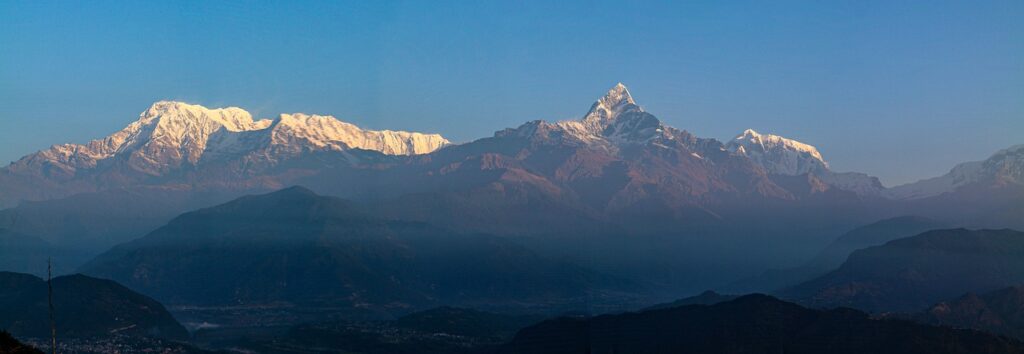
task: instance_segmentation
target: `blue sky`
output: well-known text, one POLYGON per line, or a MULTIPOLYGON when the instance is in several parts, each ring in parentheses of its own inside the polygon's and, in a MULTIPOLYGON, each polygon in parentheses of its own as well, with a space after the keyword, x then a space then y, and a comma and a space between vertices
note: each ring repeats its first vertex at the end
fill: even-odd
POLYGON ((364 127, 439 132, 457 141, 468 141, 532 119, 558 120, 578 117, 609 87, 620 81, 628 85, 639 103, 665 122, 701 136, 727 139, 747 128, 783 135, 816 145, 836 170, 868 172, 890 185, 945 173, 956 162, 981 159, 1001 148, 1024 143, 1024 20, 1024 1, 877 1, 619 2, 534 1, 182 2, 0 2, 0 160, 4 163, 56 143, 81 143, 121 129, 157 99, 175 99, 210 106, 240 106, 264 118, 287 112, 331 114, 364 127))

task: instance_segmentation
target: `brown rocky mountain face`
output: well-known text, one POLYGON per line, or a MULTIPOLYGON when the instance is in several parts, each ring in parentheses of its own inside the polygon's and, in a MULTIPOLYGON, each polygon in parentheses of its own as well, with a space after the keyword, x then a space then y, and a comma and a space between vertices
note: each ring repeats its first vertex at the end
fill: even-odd
MULTIPOLYGON (((811 175, 803 175, 804 182, 780 183, 762 167, 746 156, 731 152, 720 141, 696 137, 688 132, 667 126, 635 104, 625 87, 618 85, 602 97, 581 120, 557 122, 533 121, 516 128, 499 131, 492 137, 446 148, 431 154, 409 158, 405 163, 371 172, 375 184, 369 186, 371 190, 402 197, 400 206, 387 209, 396 215, 424 216, 441 223, 473 223, 475 211, 486 212, 479 220, 497 217, 498 221, 487 221, 492 226, 507 227, 501 222, 502 214, 515 215, 519 206, 530 205, 524 209, 564 210, 565 219, 583 218, 629 226, 632 230, 660 230, 688 222, 715 223, 761 212, 766 205, 800 205, 806 201, 817 204, 824 202, 845 208, 862 198, 855 193, 838 189, 811 175), (462 220, 438 220, 437 216, 414 210, 402 210, 435 203, 422 202, 423 198, 461 204, 446 206, 459 211, 462 220)), ((353 194, 352 183, 320 183, 315 176, 300 181, 318 191, 341 195, 353 194)))
MULTIPOLYGON (((691 263, 714 262, 727 267, 732 258, 756 267, 818 250, 834 234, 884 215, 885 209, 874 207, 878 198, 833 186, 820 170, 794 176, 771 174, 762 164, 715 141, 668 126, 638 106, 624 86, 616 85, 579 120, 556 122, 533 121, 466 144, 448 146, 427 154, 407 155, 351 148, 332 148, 310 128, 288 140, 262 139, 255 134, 283 123, 262 124, 242 116, 226 119, 202 118, 222 126, 225 133, 186 130, 187 136, 208 136, 203 150, 191 145, 179 150, 151 149, 151 141, 131 135, 87 148, 58 149, 24 159, 0 171, 0 189, 17 189, 0 195, 25 199, 52 199, 0 211, 0 226, 39 237, 60 246, 85 247, 97 252, 155 229, 182 212, 225 202, 239 196, 301 185, 319 193, 353 199, 367 211, 387 218, 425 222, 457 231, 536 236, 536 247, 581 258, 597 253, 624 261, 644 253, 657 260, 635 272, 646 273, 657 267, 667 277, 675 277, 661 261, 685 259, 691 263), (173 158, 175 169, 140 169, 142 158, 155 156, 173 158), (107 145, 138 147, 129 154, 104 155, 107 145), (64 156, 55 152, 70 152, 61 163, 40 162, 44 155, 64 156), (755 257, 739 255, 752 248, 765 250, 755 257), (126 230, 109 230, 103 225, 130 225, 126 230), (101 213, 88 205, 107 205, 101 213)), ((193 114, 160 113, 183 123, 213 114, 200 110, 193 114)), ((778 148, 805 147, 777 137, 778 148)), ((625 269, 621 263, 608 262, 607 268, 625 269)), ((807 157, 782 153, 763 156, 807 157)))
MULTIPOLYGON (((181 139, 156 139, 146 128, 81 146, 62 145, 0 169, 0 198, 8 205, 19 199, 41 200, 0 211, 0 227, 39 237, 58 246, 70 246, 98 252, 159 227, 181 212, 222 203, 243 195, 301 185, 322 194, 352 199, 368 212, 392 219, 421 221, 456 231, 530 236, 537 247, 589 260, 592 253, 625 260, 643 254, 655 259, 686 260, 691 266, 715 263, 718 271, 754 276, 753 268, 763 269, 813 255, 836 236, 856 226, 895 215, 941 215, 959 205, 960 199, 903 202, 884 199, 875 179, 857 173, 833 173, 814 147, 778 136, 746 131, 728 144, 668 126, 640 107, 623 85, 616 85, 595 103, 581 119, 557 122, 532 121, 462 145, 449 145, 426 154, 418 146, 434 148, 409 132, 408 144, 373 145, 391 139, 371 140, 366 130, 345 133, 348 126, 322 117, 288 115, 271 122, 257 121, 229 108, 218 113, 193 107, 144 113, 142 118, 155 120, 154 132, 167 116, 167 131, 180 132, 181 139), (167 159, 167 168, 142 168, 167 159), (108 225, 127 225, 121 229, 110 229, 108 225), (201 140, 202 146, 186 143, 201 140)), ((654 262, 637 272, 651 274, 656 267, 671 278, 686 269, 654 262)), ((1001 192, 1002 205, 1010 205, 1020 199, 1001 192)), ((1011 208, 997 220, 1012 220, 1017 210, 1011 208)), ((977 210, 992 210, 992 204, 979 199, 977 210)), ((702 283, 689 290, 701 290, 713 284, 702 283)), ((625 269, 623 264, 611 262, 608 268, 625 269)))
POLYGON ((649 214, 656 210, 660 219, 719 218, 725 205, 746 205, 763 200, 788 202, 837 189, 811 176, 812 184, 776 183, 765 169, 745 155, 731 152, 718 140, 699 138, 688 132, 669 127, 635 103, 625 86, 618 84, 596 102, 582 119, 553 123, 533 121, 480 140, 419 156, 446 143, 443 138, 407 132, 407 142, 388 145, 388 137, 363 137, 370 133, 329 117, 285 115, 275 120, 255 120, 245 111, 235 108, 213 110, 175 102, 160 102, 121 132, 85 145, 59 145, 24 158, 0 171, 3 204, 10 206, 21 200, 48 200, 78 194, 120 189, 148 193, 167 190, 203 194, 213 191, 226 195, 216 203, 247 193, 264 192, 298 184, 345 197, 383 199, 422 194, 469 200, 501 198, 514 205, 529 201, 564 206, 580 214, 605 218, 619 214, 649 214))

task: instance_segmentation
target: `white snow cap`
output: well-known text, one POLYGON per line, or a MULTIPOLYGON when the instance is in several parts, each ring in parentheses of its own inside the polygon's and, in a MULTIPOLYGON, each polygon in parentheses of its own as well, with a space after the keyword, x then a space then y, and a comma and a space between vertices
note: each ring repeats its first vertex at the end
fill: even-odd
POLYGON ((625 85, 620 82, 614 86, 602 97, 595 102, 583 120, 585 122, 591 122, 600 125, 604 125, 613 120, 623 113, 631 110, 644 111, 636 103, 625 85))
POLYGON ((601 97, 595 101, 587 113, 581 119, 560 121, 552 125, 566 132, 568 136, 588 144, 602 145, 606 147, 619 144, 626 144, 645 143, 662 134, 662 126, 661 122, 638 106, 624 84, 618 82, 601 97))
POLYGON ((952 192, 963 186, 979 182, 985 182, 999 184, 1011 183, 1024 184, 1024 144, 1012 146, 998 151, 983 161, 978 161, 962 163, 955 166, 945 175, 927 179, 890 188, 887 193, 890 197, 900 199, 916 199, 934 196, 952 192))
POLYGON ((71 144, 58 145, 25 157, 25 161, 45 161, 65 171, 96 167, 98 161, 122 155, 133 169, 154 175, 161 175, 187 164, 196 165, 207 155, 222 158, 240 158, 249 154, 264 156, 274 160, 308 151, 357 149, 372 150, 391 155, 409 155, 429 153, 451 143, 440 135, 398 131, 381 131, 365 130, 330 116, 309 116, 301 114, 284 114, 274 120, 267 119, 255 120, 249 112, 237 107, 210 109, 202 106, 176 101, 158 101, 141 113, 138 119, 112 135, 83 145, 71 144))
POLYGON ((819 152, 814 146, 776 135, 759 133, 752 129, 746 129, 727 144, 727 149, 746 156, 763 167, 770 173, 788 175, 798 175, 810 172, 821 172, 828 169, 828 165, 819 152))

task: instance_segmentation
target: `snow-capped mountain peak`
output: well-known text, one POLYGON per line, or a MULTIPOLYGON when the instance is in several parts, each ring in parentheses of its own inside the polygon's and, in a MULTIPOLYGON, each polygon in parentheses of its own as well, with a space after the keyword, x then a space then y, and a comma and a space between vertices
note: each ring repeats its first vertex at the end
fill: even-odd
POLYGON ((140 115, 139 122, 143 124, 148 124, 158 120, 166 120, 168 125, 173 121, 188 122, 215 123, 230 131, 243 131, 263 129, 269 126, 271 121, 267 119, 255 121, 250 113, 238 107, 232 107, 213 109, 209 109, 203 106, 190 104, 178 101, 158 101, 140 115))
POLYGON ((762 134, 748 128, 725 145, 713 139, 700 139, 687 132, 664 124, 653 115, 644 111, 636 102, 625 85, 618 83, 592 105, 590 110, 581 119, 561 121, 552 124, 544 121, 533 121, 516 128, 497 132, 495 136, 535 139, 545 142, 579 144, 608 151, 615 151, 627 146, 649 145, 662 147, 678 146, 691 150, 686 153, 703 161, 705 156, 726 150, 748 159, 771 175, 797 176, 811 173, 819 180, 833 187, 865 195, 878 195, 884 188, 877 178, 860 173, 836 173, 829 170, 829 165, 814 146, 772 134, 762 134))
POLYGON ((731 151, 746 156, 766 169, 769 173, 785 175, 798 175, 811 172, 822 172, 828 170, 828 165, 818 150, 814 146, 776 135, 759 133, 752 129, 746 129, 729 142, 725 147, 731 151))
POLYGON ((886 192, 889 197, 900 199, 916 199, 940 195, 954 191, 961 187, 976 183, 987 183, 993 185, 1024 184, 1024 145, 1016 145, 996 152, 985 160, 962 163, 957 165, 944 175, 890 188, 886 192))
POLYGON ((592 105, 582 119, 576 120, 560 121, 554 126, 564 131, 568 136, 590 144, 610 145, 628 143, 644 143, 661 134, 665 128, 657 118, 646 112, 636 103, 625 85, 617 83, 592 105))
POLYGON ((138 119, 114 134, 82 145, 62 144, 27 156, 12 164, 10 169, 23 170, 32 174, 54 174, 64 176, 73 176, 82 170, 96 169, 105 160, 115 160, 135 171, 150 175, 162 175, 186 165, 198 165, 207 155, 219 161, 226 159, 241 159, 249 155, 260 156, 263 161, 279 161, 305 152, 322 150, 337 151, 352 149, 372 150, 391 155, 408 155, 428 153, 451 143, 440 135, 398 131, 379 131, 365 130, 330 116, 295 114, 285 114, 274 120, 267 119, 255 120, 249 112, 237 107, 211 109, 198 105, 175 101, 158 101, 141 113, 138 119))
POLYGON ((748 157, 753 162, 759 165, 770 174, 792 176, 811 174, 822 181, 831 186, 843 190, 851 191, 861 195, 879 195, 884 188, 877 178, 862 173, 850 172, 840 173, 831 171, 828 164, 814 146, 795 140, 776 135, 760 133, 752 129, 746 129, 725 145, 726 149, 736 154, 748 157))
POLYGON ((320 149, 337 150, 356 149, 371 150, 391 155, 413 155, 429 153, 451 143, 439 134, 426 134, 410 132, 385 130, 381 131, 365 130, 354 125, 337 119, 331 116, 296 114, 282 114, 274 124, 271 135, 272 144, 288 147, 312 147, 320 149))
POLYGON ((601 125, 605 125, 627 111, 644 111, 636 103, 629 92, 627 87, 621 83, 617 83, 603 96, 594 103, 589 111, 583 119, 586 122, 593 122, 601 125))
POLYGON ((769 134, 761 134, 752 129, 746 129, 732 141, 749 141, 766 148, 777 147, 783 147, 787 149, 807 154, 827 165, 816 147, 796 140, 786 138, 781 136, 769 134))

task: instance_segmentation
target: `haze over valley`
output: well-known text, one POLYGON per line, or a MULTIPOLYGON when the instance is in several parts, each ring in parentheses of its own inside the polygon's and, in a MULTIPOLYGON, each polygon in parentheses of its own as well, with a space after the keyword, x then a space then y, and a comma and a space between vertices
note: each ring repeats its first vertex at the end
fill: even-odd
POLYGON ((0 168, 0 353, 825 353, 1024 353, 1024 112, 1022 102, 1020 3, 937 4, 927 9, 901 4, 556 3, 341 3, 177 3, 59 4, 20 2, 0 3, 0 50, 0 91, 0 155, 13 160, 0 168))

